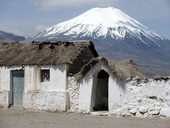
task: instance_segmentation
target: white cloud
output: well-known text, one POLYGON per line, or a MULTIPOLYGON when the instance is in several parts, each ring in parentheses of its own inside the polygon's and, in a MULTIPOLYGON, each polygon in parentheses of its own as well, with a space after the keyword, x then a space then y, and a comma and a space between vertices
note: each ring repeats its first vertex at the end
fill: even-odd
POLYGON ((50 10, 55 8, 55 9, 57 8, 64 7, 73 6, 71 7, 76 6, 81 6, 85 5, 83 6, 89 5, 104 6, 112 6, 118 3, 121 0, 35 0, 37 1, 33 0, 35 1, 32 0, 32 2, 33 2, 37 5, 41 7, 42 9, 46 10, 50 10))
POLYGON ((37 25, 35 28, 35 31, 40 32, 44 30, 50 26, 41 25, 37 25))

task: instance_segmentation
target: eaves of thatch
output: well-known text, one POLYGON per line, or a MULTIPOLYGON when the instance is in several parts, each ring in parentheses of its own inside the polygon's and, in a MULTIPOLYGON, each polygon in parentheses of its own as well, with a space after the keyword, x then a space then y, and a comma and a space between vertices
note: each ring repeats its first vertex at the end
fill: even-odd
POLYGON ((83 66, 79 73, 75 74, 75 77, 77 81, 80 81, 96 64, 100 62, 101 63, 102 63, 109 68, 109 69, 112 73, 112 75, 113 75, 120 80, 121 80, 131 77, 137 77, 141 79, 144 79, 145 77, 142 73, 141 74, 137 68, 137 65, 135 64, 133 60, 131 60, 120 62, 115 62, 107 59, 103 57, 95 57, 97 58, 92 58, 90 62, 83 66))
POLYGON ((14 66, 33 65, 50 65, 69 64, 73 64, 73 63, 82 52, 88 49, 90 49, 93 55, 97 57, 98 55, 96 51, 92 42, 91 41, 73 42, 39 42, 31 41, 33 42, 21 43, 9 43, 1 42, 0 45, 0 66, 14 66))

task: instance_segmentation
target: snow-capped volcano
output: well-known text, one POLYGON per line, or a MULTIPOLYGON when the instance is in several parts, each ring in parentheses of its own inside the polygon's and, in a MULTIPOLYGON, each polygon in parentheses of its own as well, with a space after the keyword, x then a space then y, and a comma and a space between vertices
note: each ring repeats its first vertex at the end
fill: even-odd
POLYGON ((111 7, 107 7, 109 8, 94 8, 72 19, 58 24, 51 27, 40 33, 35 37, 37 38, 46 37, 49 39, 57 39, 62 33, 62 37, 67 38, 68 35, 70 40, 71 39, 78 39, 76 38, 83 39, 89 37, 94 39, 98 38, 103 39, 107 37, 107 36, 111 37, 115 39, 121 39, 131 37, 135 37, 140 39, 143 43, 147 44, 145 40, 143 40, 143 36, 144 36, 151 40, 156 39, 161 39, 161 37, 134 19, 129 16, 118 9, 111 7))
POLYGON ((170 41, 163 38, 139 22, 118 9, 111 7, 106 8, 95 8, 91 9, 84 13, 72 19, 55 25, 49 28, 38 34, 34 38, 34 40, 46 41, 73 40, 90 40, 94 42, 96 48, 100 55, 117 60, 128 59, 134 59, 138 64, 143 71, 149 74, 166 74, 170 75, 170 57, 169 53, 170 49, 170 41))

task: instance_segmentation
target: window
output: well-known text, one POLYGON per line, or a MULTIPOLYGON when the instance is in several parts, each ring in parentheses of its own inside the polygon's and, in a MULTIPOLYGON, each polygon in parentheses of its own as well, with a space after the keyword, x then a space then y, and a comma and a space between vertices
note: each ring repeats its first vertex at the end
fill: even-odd
POLYGON ((41 72, 41 82, 49 81, 50 79, 50 70, 48 69, 45 69, 41 70, 40 74, 41 72))

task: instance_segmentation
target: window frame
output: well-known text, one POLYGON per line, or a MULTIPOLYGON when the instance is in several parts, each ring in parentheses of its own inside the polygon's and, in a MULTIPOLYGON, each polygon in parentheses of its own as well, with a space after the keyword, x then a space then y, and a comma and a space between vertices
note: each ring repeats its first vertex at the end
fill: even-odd
POLYGON ((50 80, 50 69, 41 69, 40 72, 40 81, 41 83, 45 82, 49 82, 50 80))

